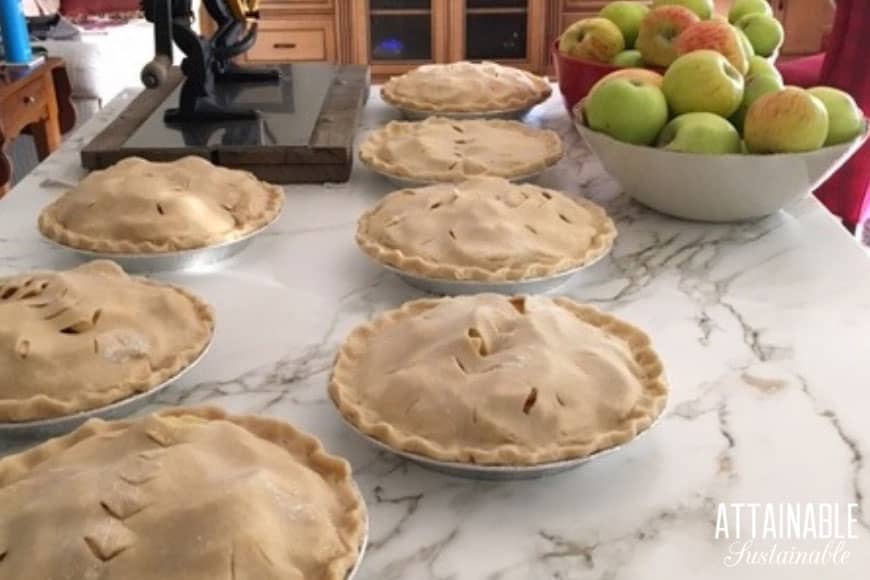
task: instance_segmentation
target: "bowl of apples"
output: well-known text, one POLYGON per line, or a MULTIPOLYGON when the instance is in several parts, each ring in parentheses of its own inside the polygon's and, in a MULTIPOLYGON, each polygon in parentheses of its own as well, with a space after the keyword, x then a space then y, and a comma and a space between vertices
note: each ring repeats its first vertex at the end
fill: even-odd
POLYGON ((773 16, 768 0, 734 0, 726 19, 714 13, 714 0, 653 0, 652 5, 647 2, 618 0, 606 4, 595 17, 585 18, 572 23, 553 44, 552 51, 560 90, 569 111, 588 93, 598 80, 620 68, 647 68, 662 73, 680 55, 714 44, 742 71, 744 65, 756 60, 773 60, 783 37, 782 27, 773 16))
MULTIPOLYGON (((733 24, 721 19, 699 19, 682 30, 672 27, 672 34, 657 36, 656 47, 669 53, 663 74, 644 68, 622 68, 599 79, 572 109, 576 128, 607 171, 635 200, 664 213, 686 219, 720 222, 747 220, 769 215, 810 194, 836 170, 868 139, 868 122, 850 95, 832 87, 786 87, 773 61, 783 40, 782 28, 770 14, 770 5, 763 0, 735 0, 728 15, 733 24)), ((640 23, 641 29, 658 10, 689 7, 708 0, 660 0, 640 23)))

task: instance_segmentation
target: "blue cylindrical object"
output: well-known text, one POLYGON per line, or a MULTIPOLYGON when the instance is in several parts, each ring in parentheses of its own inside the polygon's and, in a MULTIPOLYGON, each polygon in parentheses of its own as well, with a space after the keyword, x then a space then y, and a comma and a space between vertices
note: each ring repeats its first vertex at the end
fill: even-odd
POLYGON ((25 64, 32 62, 32 54, 26 20, 22 8, 21 0, 0 0, 0 26, 5 54, 5 60, 10 63, 25 64))

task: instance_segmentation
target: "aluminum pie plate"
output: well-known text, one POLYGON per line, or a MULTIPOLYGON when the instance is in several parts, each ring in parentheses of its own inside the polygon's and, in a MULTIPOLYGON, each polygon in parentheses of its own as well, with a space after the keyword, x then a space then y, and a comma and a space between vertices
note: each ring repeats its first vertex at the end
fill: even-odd
POLYGON ((423 120, 433 116, 452 119, 512 119, 516 120, 524 118, 535 105, 530 106, 517 109, 471 112, 473 111, 461 112, 427 111, 397 107, 405 118, 409 120, 423 120))
MULTIPOLYGON (((461 183, 461 181, 444 181, 420 179, 409 177, 395 175, 378 170, 370 166, 366 165, 371 170, 389 180, 401 188, 414 188, 449 183, 461 183)), ((552 166, 549 166, 536 172, 507 178, 509 182, 518 183, 530 182, 535 180, 545 171, 552 166)))
POLYGON ((280 212, 272 221, 260 228, 237 239, 228 241, 217 245, 180 251, 145 254, 134 254, 103 252, 81 249, 69 246, 42 236, 45 240, 58 247, 74 252, 84 259, 88 260, 105 259, 113 261, 123 268, 126 273, 137 274, 199 268, 211 265, 229 258, 241 252, 252 243, 255 238, 267 230, 280 216, 280 212))
POLYGON ((536 479, 559 474, 576 468, 622 449, 648 432, 660 422, 665 413, 665 408, 651 424, 632 439, 622 444, 610 447, 581 458, 558 461, 528 466, 482 465, 468 463, 440 461, 417 454, 396 449, 379 440, 364 433, 342 416, 345 422, 353 431, 376 447, 402 457, 427 469, 452 476, 487 481, 507 481, 536 479))
POLYGON ((462 280, 439 279, 426 277, 405 272, 391 265, 380 264, 386 269, 392 272, 403 280, 406 284, 431 294, 452 296, 488 293, 495 293, 507 295, 530 294, 538 294, 553 291, 568 282, 568 280, 582 271, 592 266, 609 254, 609 250, 584 265, 561 272, 551 276, 512 281, 491 281, 487 282, 462 280))
POLYGON ((369 540, 370 528, 370 518, 368 512, 368 507, 356 482, 353 482, 355 490, 366 512, 365 527, 362 540, 359 547, 357 560, 353 566, 348 572, 344 580, 353 580, 358 572, 364 558, 369 540))
POLYGON ((141 409, 153 400, 163 391, 191 370, 201 361, 208 351, 213 341, 213 337, 202 351, 192 362, 171 378, 147 391, 135 394, 109 405, 65 416, 24 422, 0 423, 0 440, 42 440, 61 435, 72 431, 91 418, 100 418, 106 420, 116 419, 127 416, 141 409))

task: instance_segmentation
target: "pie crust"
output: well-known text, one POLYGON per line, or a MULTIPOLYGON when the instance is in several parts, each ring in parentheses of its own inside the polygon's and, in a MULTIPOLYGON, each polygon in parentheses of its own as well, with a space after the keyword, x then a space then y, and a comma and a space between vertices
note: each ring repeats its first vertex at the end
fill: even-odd
POLYGON ((547 99, 552 92, 548 80, 523 70, 490 62, 474 63, 464 61, 447 64, 428 64, 420 66, 402 75, 393 77, 382 86, 381 95, 386 102, 403 109, 425 112, 458 113, 515 111, 529 108, 547 99))
POLYGON ((0 422, 21 422, 67 415, 104 406, 149 389, 175 376, 201 354, 212 338, 214 323, 211 308, 199 298, 179 287, 127 275, 113 262, 100 259, 63 272, 41 271, 10 277, 0 277, 0 384, 0 422))
POLYGON ((141 419, 111 422, 93 419, 72 433, 0 461, 0 578, 136 580, 211 580, 220 578, 270 580, 343 580, 356 563, 366 531, 367 514, 346 461, 325 452, 318 440, 280 421, 252 416, 231 416, 217 408, 170 409, 141 419))
POLYGON ((584 199, 572 199, 559 192, 529 184, 513 184, 501 178, 479 177, 457 184, 444 184, 394 191, 359 218, 356 240, 362 250, 379 262, 411 274, 438 279, 486 281, 516 281, 549 276, 590 263, 608 252, 616 235, 615 225, 599 205, 584 199))
POLYGON ((651 347, 649 338, 639 329, 591 307, 563 298, 481 295, 415 300, 353 330, 338 353, 328 393, 344 418, 362 432, 399 450, 443 461, 500 465, 534 465, 582 457, 626 442, 651 425, 665 407, 668 390, 661 362, 651 347))
POLYGON ((203 248, 239 239, 260 229, 274 220, 282 209, 285 197, 281 188, 261 181, 249 172, 219 167, 199 157, 189 156, 172 162, 153 162, 135 157, 127 158, 107 169, 91 173, 76 186, 42 210, 38 222, 39 229, 46 237, 65 246, 104 253, 149 254, 203 248))
POLYGON ((367 165, 380 173, 430 182, 456 182, 476 176, 495 176, 511 179, 530 176, 556 164, 563 156, 563 146, 558 134, 549 130, 536 129, 515 121, 499 120, 454 120, 438 117, 430 117, 420 122, 391 122, 384 127, 369 134, 360 148, 360 159, 367 165))

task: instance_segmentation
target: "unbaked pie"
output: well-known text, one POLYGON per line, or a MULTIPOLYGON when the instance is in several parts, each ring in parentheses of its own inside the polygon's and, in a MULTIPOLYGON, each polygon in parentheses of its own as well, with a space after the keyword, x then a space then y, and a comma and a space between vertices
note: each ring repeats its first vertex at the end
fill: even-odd
POLYGON ((127 158, 107 169, 90 173, 74 188, 43 209, 39 217, 39 229, 46 237, 63 245, 79 249, 108 253, 151 254, 208 247, 241 238, 267 225, 277 217, 284 203, 282 188, 261 181, 249 172, 216 166, 202 158, 190 156, 171 162, 152 162, 139 158, 127 158))
POLYGON ((211 308, 197 297, 178 287, 141 278, 128 277, 114 262, 102 260, 91 262, 64 272, 40 271, 0 279, 0 422, 18 422, 62 416, 107 405, 139 392, 144 392, 178 374, 202 353, 212 338, 214 322, 211 308))
POLYGON ((425 64, 405 74, 390 78, 383 86, 381 92, 383 99, 394 106, 411 111, 442 113, 489 113, 527 109, 547 99, 552 92, 548 80, 523 70, 490 62, 475 63, 469 62, 457 62, 449 64, 425 64))
POLYGON ((668 390, 660 361, 644 332, 597 309, 563 298, 481 295, 411 301, 352 331, 338 353, 328 391, 343 417, 359 430, 393 448, 442 461, 497 465, 533 465, 581 457, 628 441, 651 425, 665 407, 668 390))
POLYGON ((257 417, 231 416, 215 408, 172 409, 137 420, 109 422, 94 419, 72 433, 19 454, 0 459, 0 577, 8 579, 195 580, 344 580, 357 561, 366 530, 366 511, 345 460, 326 453, 318 440, 278 421, 257 417))
POLYGON ((384 174, 429 182, 455 182, 477 176, 495 176, 511 179, 527 177, 558 163, 564 153, 562 143, 557 133, 547 130, 536 129, 515 121, 499 120, 454 120, 438 117, 431 117, 421 122, 406 122, 394 121, 368 135, 360 148, 360 159, 374 170, 384 174))
POLYGON ((486 281, 522 280, 549 276, 590 263, 609 251, 616 235, 615 225, 601 207, 585 199, 572 199, 559 192, 529 184, 514 184, 500 178, 480 177, 457 184, 442 184, 396 191, 388 195, 359 218, 356 240, 362 250, 379 262, 410 274, 439 279, 486 281))

